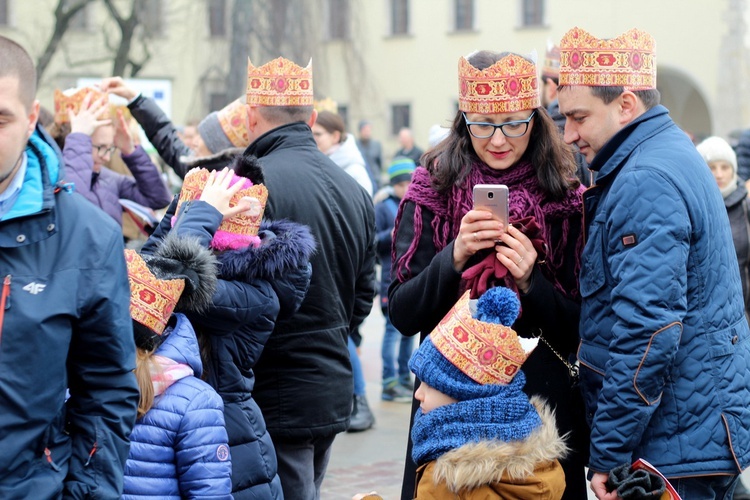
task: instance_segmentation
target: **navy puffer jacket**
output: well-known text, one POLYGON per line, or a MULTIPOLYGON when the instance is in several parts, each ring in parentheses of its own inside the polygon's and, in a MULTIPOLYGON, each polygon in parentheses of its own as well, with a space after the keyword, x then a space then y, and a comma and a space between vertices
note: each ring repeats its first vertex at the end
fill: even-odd
POLYGON ((192 326, 183 314, 174 314, 174 327, 168 326, 162 336, 165 340, 154 353, 193 368, 194 375, 179 379, 154 399, 154 405, 137 423, 130 437, 131 445, 125 468, 123 500, 132 500, 143 498, 182 499, 181 498, 231 500, 231 463, 221 397, 208 384, 200 379, 202 368, 198 343, 192 326))
POLYGON ((582 389, 592 427, 590 469, 600 473, 642 457, 669 477, 738 473, 750 464, 750 339, 732 236, 723 202, 713 177, 687 136, 672 122, 665 107, 657 105, 616 134, 596 156, 589 168, 598 171, 597 185, 584 193, 587 239, 579 284, 582 296, 580 361, 582 389))
MULTIPOLYGON (((204 339, 204 355, 209 357, 204 366, 206 380, 222 397, 232 459, 232 491, 235 499, 283 499, 274 447, 260 409, 252 397, 255 380, 253 369, 278 318, 294 314, 306 294, 311 274, 309 259, 315 249, 315 241, 306 226, 286 221, 263 222, 259 235, 262 242, 260 247, 222 252, 217 255, 219 262, 219 283, 210 309, 204 314, 187 313, 200 338, 204 339)), ((142 253, 152 253, 158 242, 170 232, 182 236, 196 236, 207 248, 223 217, 217 210, 203 201, 183 203, 176 226, 170 230, 170 221, 177 204, 173 202, 163 220, 143 249, 142 253)))

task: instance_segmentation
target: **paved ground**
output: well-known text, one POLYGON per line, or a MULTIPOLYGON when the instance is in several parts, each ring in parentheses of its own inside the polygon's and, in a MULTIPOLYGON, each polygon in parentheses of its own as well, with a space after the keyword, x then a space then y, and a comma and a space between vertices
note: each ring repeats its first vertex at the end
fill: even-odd
MULTIPOLYGON (((321 494, 322 500, 349 500, 356 493, 376 490, 386 500, 398 500, 400 496, 409 420, 410 404, 385 402, 380 399, 381 362, 380 351, 384 320, 377 302, 362 328, 363 340, 361 348, 361 357, 364 367, 368 399, 376 418, 376 423, 373 429, 359 433, 344 433, 337 436, 333 448, 327 474, 322 485, 321 494)), ((750 468, 743 475, 744 483, 750 486, 750 468)), ((595 499, 593 495, 589 493, 589 499, 595 499)))

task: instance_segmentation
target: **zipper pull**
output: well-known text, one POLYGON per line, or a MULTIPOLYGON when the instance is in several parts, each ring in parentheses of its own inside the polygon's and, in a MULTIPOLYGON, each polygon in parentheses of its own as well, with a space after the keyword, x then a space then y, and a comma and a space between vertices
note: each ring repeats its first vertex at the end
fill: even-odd
POLYGON ((54 462, 51 456, 51 452, 48 447, 44 449, 44 454, 46 457, 46 459, 50 465, 54 470, 59 472, 60 471, 60 467, 56 464, 54 462))
POLYGON ((85 467, 89 465, 93 456, 97 450, 97 442, 94 442, 93 446, 88 456, 88 458, 84 465, 85 467))
POLYGON ((0 341, 2 338, 2 334, 4 315, 6 308, 7 300, 10 295, 11 276, 10 274, 5 276, 3 283, 2 291, 0 295, 0 341))

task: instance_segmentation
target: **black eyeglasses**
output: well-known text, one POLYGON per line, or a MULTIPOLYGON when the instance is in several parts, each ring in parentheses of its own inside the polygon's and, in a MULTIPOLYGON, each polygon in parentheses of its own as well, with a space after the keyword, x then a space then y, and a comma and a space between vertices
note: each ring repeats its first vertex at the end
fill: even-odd
POLYGON ((505 137, 514 138, 524 136, 528 130, 529 124, 536 113, 535 109, 530 116, 526 120, 511 121, 499 124, 484 122, 473 122, 469 121, 464 112, 462 114, 470 134, 476 138, 480 139, 484 139, 492 137, 498 127, 505 137))
POLYGON ((117 149, 117 147, 113 145, 108 146, 106 145, 93 145, 93 148, 97 150, 99 156, 104 156, 109 153, 114 153, 117 149))

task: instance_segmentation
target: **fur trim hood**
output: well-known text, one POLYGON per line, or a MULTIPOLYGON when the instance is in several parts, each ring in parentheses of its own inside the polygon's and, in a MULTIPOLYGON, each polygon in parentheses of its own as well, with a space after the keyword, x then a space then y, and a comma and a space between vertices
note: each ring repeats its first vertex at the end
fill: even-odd
POLYGON ((437 483, 445 482, 450 490, 456 493, 463 490, 470 490, 488 484, 501 482, 504 474, 516 480, 531 475, 539 464, 562 458, 567 454, 568 448, 556 428, 554 413, 541 398, 535 396, 529 399, 537 410, 543 424, 525 440, 512 442, 488 441, 467 444, 444 454, 436 460, 433 479, 437 483))
POLYGON ((241 155, 245 150, 241 148, 228 148, 211 155, 201 156, 180 156, 180 162, 182 163, 189 169, 197 167, 205 167, 206 164, 211 164, 225 162, 226 166, 233 161, 236 157, 241 155))
POLYGON ((252 155, 244 155, 244 149, 240 148, 229 148, 212 155, 201 157, 184 156, 179 159, 186 166, 187 170, 198 167, 208 168, 209 170, 222 168, 226 166, 233 170, 239 175, 249 179, 255 184, 263 184, 265 180, 262 167, 258 158, 252 155))
POLYGON ((259 279, 273 280, 280 273, 285 273, 307 265, 317 246, 308 226, 286 220, 272 221, 266 221, 261 222, 259 234, 261 241, 260 247, 248 247, 236 250, 225 251, 217 255, 219 263, 219 274, 221 278, 248 282, 254 279, 259 279))

